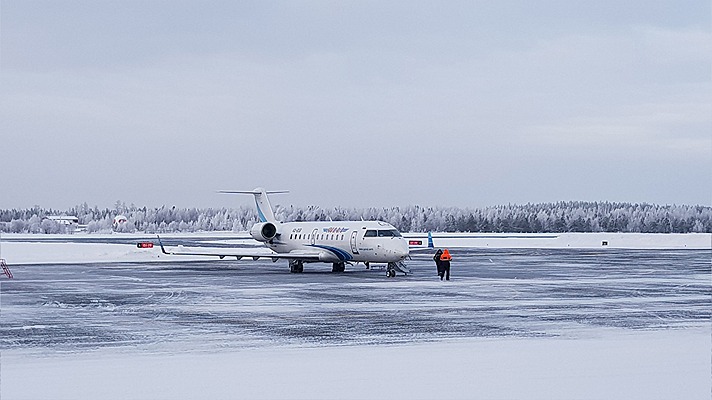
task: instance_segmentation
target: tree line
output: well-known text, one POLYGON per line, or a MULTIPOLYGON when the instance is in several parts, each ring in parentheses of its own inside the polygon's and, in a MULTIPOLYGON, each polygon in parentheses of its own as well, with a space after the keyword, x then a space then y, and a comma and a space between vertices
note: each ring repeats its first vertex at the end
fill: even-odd
MULTIPOLYGON (((379 220, 390 223, 403 232, 462 232, 527 233, 597 232, 682 233, 701 232, 712 233, 712 206, 667 205, 603 202, 575 202, 542 203, 520 205, 512 204, 480 208, 432 207, 411 206, 384 208, 323 208, 316 206, 297 207, 276 205, 275 216, 282 222, 301 221, 379 220)), ((11 233, 58 233, 73 232, 77 227, 64 225, 45 217, 60 215, 76 216, 81 226, 88 232, 138 232, 155 233, 209 231, 246 231, 259 219, 253 207, 225 208, 181 208, 164 206, 156 208, 138 207, 117 201, 113 208, 90 207, 85 203, 66 210, 47 209, 37 206, 27 209, 0 209, 0 231, 11 233), (114 219, 118 215, 127 216, 127 222, 115 226, 114 219)))

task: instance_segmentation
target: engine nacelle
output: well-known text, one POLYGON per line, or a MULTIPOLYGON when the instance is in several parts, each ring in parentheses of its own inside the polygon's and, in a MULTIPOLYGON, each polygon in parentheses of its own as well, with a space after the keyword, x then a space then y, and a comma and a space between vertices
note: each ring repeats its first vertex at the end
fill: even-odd
POLYGON ((250 231, 250 234, 255 240, 263 242, 267 242, 273 239, 277 236, 278 232, 277 226, 271 222, 264 222, 262 223, 258 223, 253 226, 250 231))

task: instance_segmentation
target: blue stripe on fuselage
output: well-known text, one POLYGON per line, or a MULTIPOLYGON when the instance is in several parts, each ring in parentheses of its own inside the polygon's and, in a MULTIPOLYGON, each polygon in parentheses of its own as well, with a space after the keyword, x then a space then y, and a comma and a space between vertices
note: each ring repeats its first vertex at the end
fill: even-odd
POLYGON ((341 261, 348 261, 352 259, 352 255, 348 252, 338 248, 329 246, 316 244, 313 244, 309 246, 311 246, 328 250, 335 254, 341 261))

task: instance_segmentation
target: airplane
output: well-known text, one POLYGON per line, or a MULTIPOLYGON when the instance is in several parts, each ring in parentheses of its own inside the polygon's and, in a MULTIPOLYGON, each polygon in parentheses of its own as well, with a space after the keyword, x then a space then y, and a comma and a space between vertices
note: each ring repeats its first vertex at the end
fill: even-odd
POLYGON ((167 250, 158 237, 162 253, 169 255, 215 256, 221 259, 234 256, 238 260, 244 257, 250 257, 254 260, 269 258, 274 262, 284 258, 288 260, 291 273, 303 273, 305 263, 332 263, 332 272, 344 272, 346 264, 363 263, 369 268, 371 264, 387 264, 386 273, 387 277, 395 277, 398 271, 405 274, 411 273, 404 261, 409 255, 409 244, 395 227, 383 221, 327 221, 305 222, 280 222, 276 219, 267 194, 288 193, 284 191, 267 191, 263 188, 257 188, 251 191, 220 191, 221 193, 250 194, 254 196, 259 220, 249 231, 251 237, 267 246, 268 252, 244 249, 209 251, 201 251, 167 250))

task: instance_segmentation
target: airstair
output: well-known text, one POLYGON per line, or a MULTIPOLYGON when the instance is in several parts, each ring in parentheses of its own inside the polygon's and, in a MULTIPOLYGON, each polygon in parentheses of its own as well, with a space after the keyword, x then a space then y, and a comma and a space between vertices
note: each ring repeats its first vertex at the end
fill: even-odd
POLYGON ((395 277, 397 272, 400 272, 406 275, 412 272, 409 269, 404 262, 400 261, 398 262, 392 262, 388 263, 386 273, 387 277, 395 277))
POLYGON ((2 268, 3 273, 10 279, 13 279, 13 277, 12 273, 9 268, 5 260, 5 259, 0 258, 0 265, 2 268))

